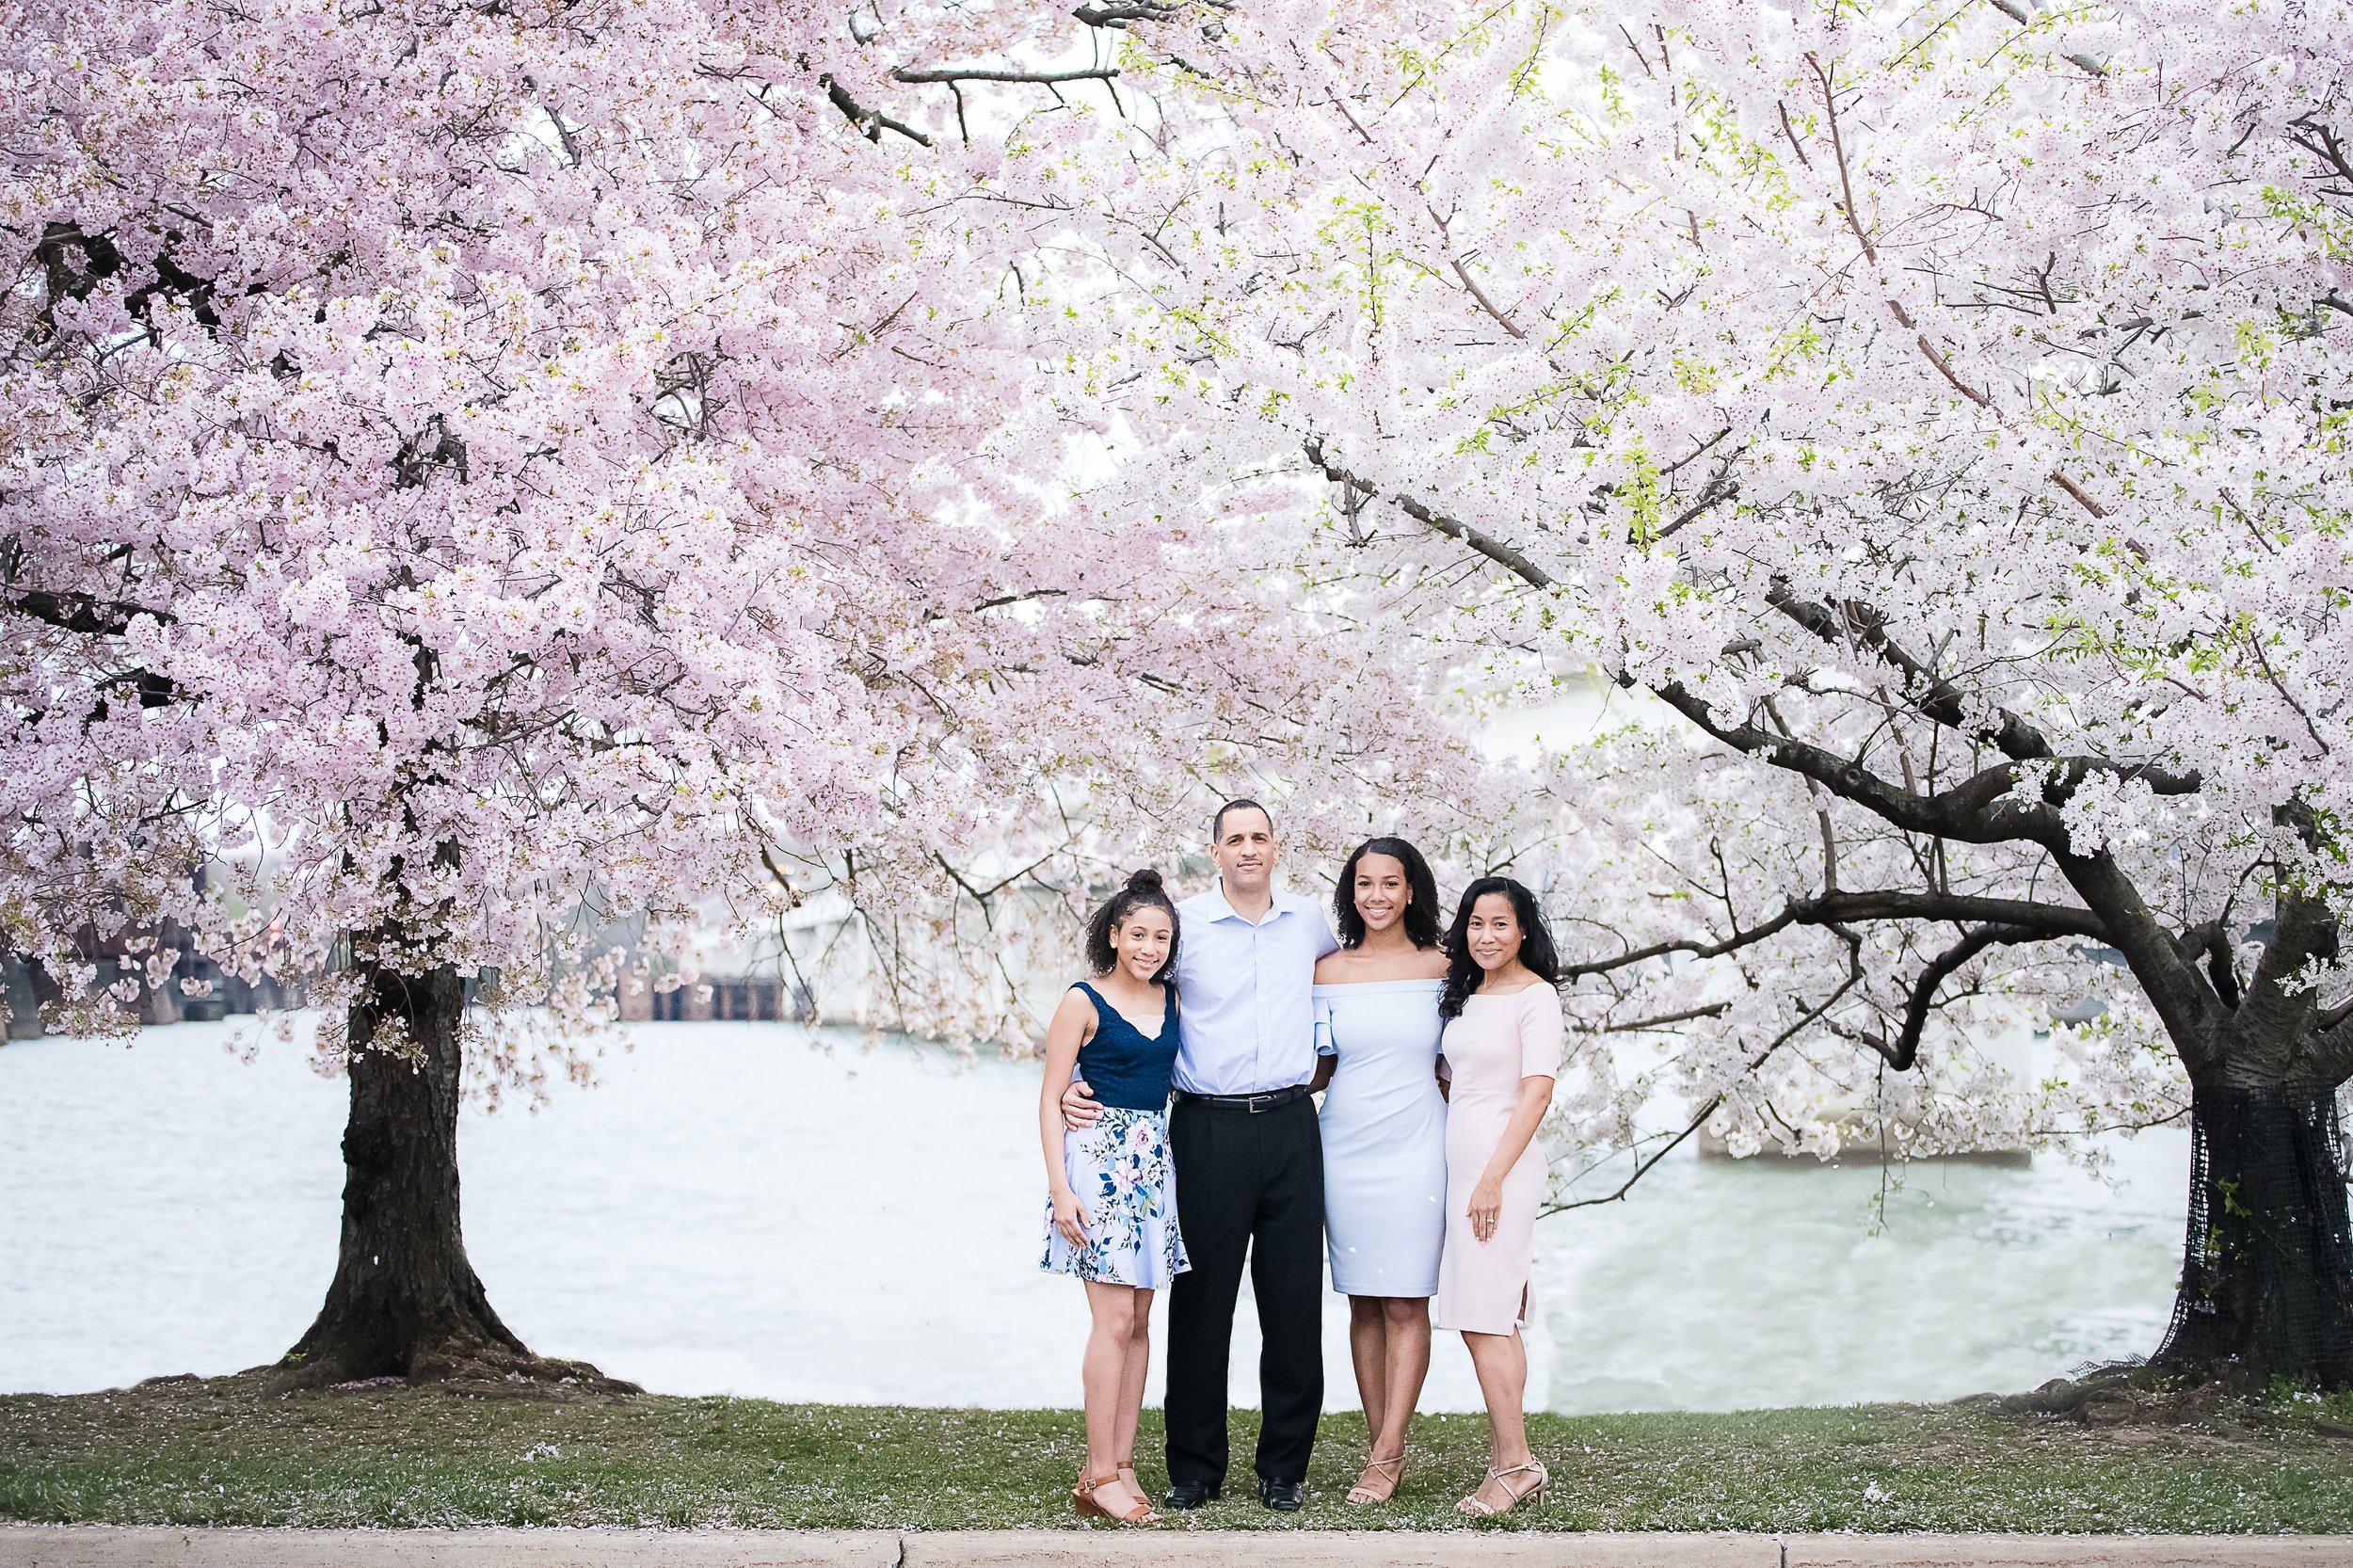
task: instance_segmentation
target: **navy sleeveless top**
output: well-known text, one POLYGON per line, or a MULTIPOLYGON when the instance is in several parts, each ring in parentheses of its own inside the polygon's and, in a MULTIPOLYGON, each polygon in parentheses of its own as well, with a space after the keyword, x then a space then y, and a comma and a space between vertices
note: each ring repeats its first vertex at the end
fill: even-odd
POLYGON ((1107 1107, 1160 1112, 1165 1110, 1170 1096, 1173 1068, 1179 1044, 1176 991, 1163 984, 1166 1000, 1159 1036, 1147 1038, 1088 983, 1078 982, 1073 988, 1084 991, 1096 1009, 1098 1021, 1095 1035, 1080 1048, 1077 1073, 1093 1090, 1097 1102, 1107 1107))

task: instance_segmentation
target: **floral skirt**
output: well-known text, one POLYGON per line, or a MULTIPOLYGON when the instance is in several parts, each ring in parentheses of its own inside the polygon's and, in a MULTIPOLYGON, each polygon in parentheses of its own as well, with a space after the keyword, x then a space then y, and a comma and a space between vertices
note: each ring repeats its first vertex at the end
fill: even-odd
POLYGON ((1042 1269, 1096 1282, 1158 1289, 1191 1268, 1179 1235, 1165 1112, 1113 1107, 1090 1129, 1064 1132, 1065 1174, 1087 1216, 1085 1243, 1073 1247, 1054 1226, 1050 1198, 1047 1205, 1042 1269))

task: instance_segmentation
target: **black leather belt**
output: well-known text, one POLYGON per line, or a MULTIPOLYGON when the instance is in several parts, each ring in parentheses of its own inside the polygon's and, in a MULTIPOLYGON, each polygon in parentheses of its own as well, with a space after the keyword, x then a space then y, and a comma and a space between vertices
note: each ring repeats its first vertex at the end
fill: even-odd
POLYGON ((1271 1111, 1307 1096, 1310 1092, 1306 1085, 1295 1085, 1273 1091, 1245 1095, 1207 1095, 1179 1090, 1173 1092, 1177 1102, 1191 1101, 1219 1107, 1241 1109, 1254 1114, 1271 1111))

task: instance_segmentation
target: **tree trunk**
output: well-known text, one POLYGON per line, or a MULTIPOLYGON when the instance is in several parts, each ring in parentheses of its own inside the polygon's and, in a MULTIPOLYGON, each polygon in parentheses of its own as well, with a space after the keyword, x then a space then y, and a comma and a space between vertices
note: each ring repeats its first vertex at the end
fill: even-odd
POLYGON ((44 1031, 37 960, 26 959, 11 950, 0 950, 0 990, 4 990, 8 1016, 5 1039, 14 1042, 40 1038, 44 1031))
POLYGON ((447 966, 414 978, 375 968, 347 1018, 353 1042, 374 1041, 386 1022, 399 1048, 357 1050, 349 1061, 350 1111, 343 1145, 346 1172, 338 1267, 318 1317, 278 1367, 281 1385, 308 1388, 383 1376, 442 1384, 479 1393, 547 1393, 568 1385, 589 1392, 636 1391, 585 1364, 536 1357, 498 1318, 468 1259, 461 1234, 456 1131, 461 1085, 464 982, 447 966))
POLYGON ((2353 1227, 2348 1221, 2346 1148, 2331 1087, 2308 1085, 2238 1086, 2196 1086, 2192 1101, 2193 1149, 2188 1224, 2182 1278, 2170 1329, 2153 1364, 2245 1382, 2285 1376, 2339 1387, 2353 1383, 2353 1227))

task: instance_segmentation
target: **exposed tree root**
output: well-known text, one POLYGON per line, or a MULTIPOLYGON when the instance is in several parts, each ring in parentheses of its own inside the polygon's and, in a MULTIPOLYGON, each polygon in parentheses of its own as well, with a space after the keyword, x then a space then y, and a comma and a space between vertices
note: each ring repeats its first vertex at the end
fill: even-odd
POLYGON ((479 1398, 542 1400, 600 1400, 645 1392, 639 1384, 607 1376, 589 1363, 534 1354, 483 1338, 453 1337, 412 1352, 406 1373, 389 1372, 374 1356, 363 1360, 332 1352, 314 1356, 292 1354, 274 1366, 255 1369, 270 1392, 329 1391, 379 1386, 393 1383, 434 1387, 447 1393, 479 1398))
POLYGON ((2010 1415, 2063 1419, 2092 1426, 2237 1427, 2263 1416, 2251 1398, 2262 1392, 2263 1381, 2243 1368, 2227 1367, 2204 1369, 2128 1362, 2086 1368, 2073 1377, 2054 1379, 2029 1392, 2009 1395, 1981 1394, 1955 1402, 2010 1415))

